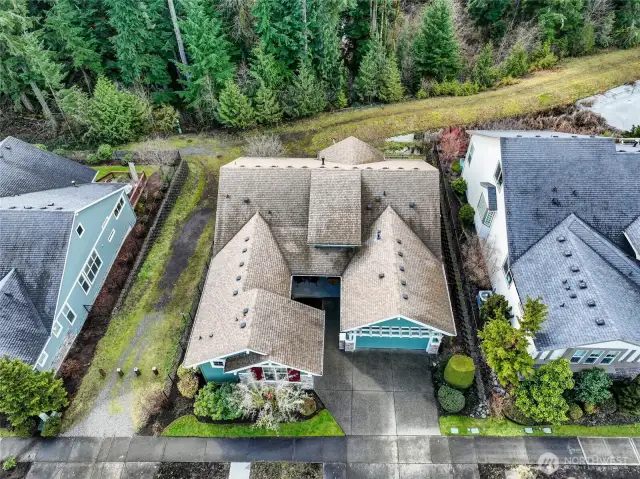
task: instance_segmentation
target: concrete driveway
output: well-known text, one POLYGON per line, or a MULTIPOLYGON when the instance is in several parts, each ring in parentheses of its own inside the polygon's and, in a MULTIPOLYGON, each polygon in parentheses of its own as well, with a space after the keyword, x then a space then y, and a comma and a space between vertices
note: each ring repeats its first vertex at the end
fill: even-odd
POLYGON ((420 436, 440 434, 437 410, 429 366, 429 355, 421 351, 377 350, 362 350, 346 353, 338 349, 339 324, 336 315, 327 311, 324 365, 323 377, 315 379, 315 391, 347 435, 380 436, 420 436))

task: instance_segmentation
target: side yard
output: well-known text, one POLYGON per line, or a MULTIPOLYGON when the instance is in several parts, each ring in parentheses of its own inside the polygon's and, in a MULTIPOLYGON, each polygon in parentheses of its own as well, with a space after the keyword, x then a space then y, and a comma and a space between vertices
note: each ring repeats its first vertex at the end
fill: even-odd
POLYGON ((177 200, 137 277, 121 312, 112 318, 107 333, 98 345, 96 354, 75 398, 64 418, 64 426, 67 435, 101 436, 106 435, 130 435, 143 426, 149 416, 159 408, 163 401, 162 389, 178 354, 179 342, 187 322, 182 313, 190 310, 209 254, 213 236, 214 214, 217 189, 217 172, 220 166, 239 155, 236 145, 211 142, 207 151, 197 151, 201 154, 183 153, 183 158, 189 162, 189 174, 177 200), (124 374, 120 378, 115 369, 120 367, 124 374), (140 376, 134 375, 134 368, 139 368, 140 376), (153 374, 152 367, 157 367, 158 375, 153 374), (106 373, 106 377, 101 376, 101 370, 106 373))

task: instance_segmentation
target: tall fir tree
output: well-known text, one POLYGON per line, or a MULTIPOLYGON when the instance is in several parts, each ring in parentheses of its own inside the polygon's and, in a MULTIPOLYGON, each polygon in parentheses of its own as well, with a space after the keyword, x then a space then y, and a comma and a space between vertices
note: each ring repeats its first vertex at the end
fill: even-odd
POLYGON ((494 60, 493 57, 493 48, 491 43, 484 46, 477 58, 471 73, 471 77, 472 81, 482 87, 489 88, 493 86, 499 75, 498 70, 493 65, 494 60))
POLYGON ((454 32, 451 0, 434 0, 431 4, 427 5, 422 12, 422 25, 413 46, 415 61, 415 70, 419 77, 441 81, 455 78, 460 71, 461 67, 459 49, 459 44, 454 32))
POLYGON ((270 125, 275 124, 281 121, 283 116, 283 110, 278 98, 277 93, 262 82, 258 89, 254 100, 256 121, 262 125, 270 125))
POLYGON ((309 42, 308 49, 314 66, 320 78, 328 87, 329 100, 333 103, 335 96, 339 90, 341 70, 343 65, 341 55, 341 43, 340 32, 341 16, 346 6, 344 0, 307 0, 309 42))
POLYGON ((363 102, 370 103, 380 99, 383 85, 383 73, 386 61, 383 44, 379 40, 375 39, 370 41, 368 50, 362 60, 355 83, 355 91, 359 100, 363 102))
POLYGON ((384 68, 382 74, 382 83, 380 95, 380 98, 383 102, 388 103, 400 101, 404 95, 403 87, 397 61, 396 55, 392 52, 385 57, 384 68))
POLYGON ((285 111, 289 117, 299 117, 312 115, 320 112, 324 110, 328 103, 324 85, 318 79, 312 67, 310 59, 304 57, 300 60, 298 71, 294 78, 286 96, 288 102, 285 106, 285 111))
POLYGON ((264 43, 261 42, 253 48, 250 63, 250 75, 257 84, 263 83, 266 87, 275 91, 279 91, 283 90, 287 81, 289 72, 286 65, 276 59, 275 55, 271 53, 267 53, 264 43))
POLYGON ((467 4, 467 9, 471 18, 475 24, 483 28, 486 32, 488 37, 494 39, 500 38, 504 33, 506 25, 505 26, 506 13, 509 6, 509 0, 470 0, 467 4))
POLYGON ((306 27, 303 16, 303 8, 304 3, 299 0, 256 0, 252 13, 255 18, 254 31, 264 45, 266 53, 270 53, 289 67, 293 68, 305 49, 305 31, 306 27))
POLYGON ((250 100, 240 90, 237 84, 232 80, 228 80, 224 88, 220 94, 217 106, 217 118, 219 122, 225 126, 233 128, 244 129, 253 126, 256 121, 255 111, 252 106, 250 100))
POLYGON ((190 107, 198 110, 204 119, 211 119, 215 116, 217 97, 228 81, 233 79, 235 69, 230 56, 231 45, 227 40, 222 28, 222 24, 215 11, 209 13, 205 9, 203 0, 184 0, 183 5, 185 13, 185 18, 180 24, 187 50, 190 63, 189 67, 184 67, 190 78, 185 85, 185 89, 182 94, 190 107))
POLYGON ((640 45, 640 0, 618 0, 615 17, 614 30, 614 36, 616 44, 622 48, 630 48, 640 45))

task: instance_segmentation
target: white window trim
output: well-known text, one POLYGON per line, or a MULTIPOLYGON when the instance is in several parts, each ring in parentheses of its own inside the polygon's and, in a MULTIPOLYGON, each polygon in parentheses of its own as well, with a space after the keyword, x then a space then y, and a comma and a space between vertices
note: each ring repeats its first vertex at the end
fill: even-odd
POLYGON ((606 352, 600 361, 600 364, 603 364, 608 365, 613 364, 619 355, 621 351, 612 351, 610 352, 606 352), (613 358, 612 356, 611 361, 607 362, 608 363, 603 362, 607 357, 607 356, 613 353, 613 358))
POLYGON ((80 239, 84 235, 85 229, 81 222, 80 222, 76 228, 76 233, 80 239), (78 228, 80 228, 82 229, 82 233, 78 233, 78 228))
POLYGON ((604 353, 604 350, 590 350, 586 356, 584 360, 583 364, 597 364, 604 353), (598 351, 600 351, 600 353, 595 359, 595 361, 591 362, 587 362, 587 361, 591 356, 594 353, 598 351))
POLYGON ((466 159, 469 165, 470 165, 475 148, 473 143, 471 143, 467 152, 467 157, 466 159))
POLYGON ((108 237, 108 242, 110 243, 112 240, 115 234, 115 229, 116 228, 112 229, 108 237))
POLYGON ((587 355, 588 350, 582 350, 576 349, 570 359, 570 364, 579 364, 584 360, 586 355, 587 355), (583 353, 582 355, 578 357, 578 361, 574 362, 575 361, 572 361, 578 351, 583 351, 583 353))
POLYGON ((85 263, 82 268, 81 272, 81 276, 87 281, 89 285, 89 289, 90 289, 98 275, 104 262, 95 248, 91 252, 85 263), (94 253, 96 258, 101 262, 94 274, 94 278, 92 281, 84 271, 91 262, 95 263, 97 259, 92 258, 94 253))
POLYGON ((77 315, 75 312, 68 303, 65 302, 63 306, 60 311, 59 318, 60 316, 64 317, 68 324, 72 325, 74 324, 76 319, 77 319, 77 315), (69 321, 68 316, 68 314, 64 314, 64 311, 65 307, 72 313, 74 317, 74 321, 73 322, 69 321))
POLYGON ((262 368, 262 377, 263 377, 262 381, 267 382, 275 383, 278 382, 289 382, 288 375, 288 370, 289 368, 278 366, 258 366, 262 368), (273 370, 274 375, 276 379, 265 379, 265 369, 269 369, 273 370), (284 370, 285 372, 285 378, 283 379, 277 379, 277 373, 278 372, 275 371, 279 369, 284 370))
POLYGON ((44 367, 44 365, 47 361, 49 356, 47 352, 43 350, 37 360, 36 365, 40 367, 44 367))
POLYGON ((85 276, 84 273, 81 272, 78 278, 77 282, 80 286, 85 295, 89 295, 88 294, 91 289, 91 284, 85 276), (83 281, 84 283, 85 281, 88 286, 86 290, 83 286, 83 281))
POLYGON ((56 319, 57 320, 54 320, 52 327, 52 333, 54 337, 59 338, 63 328, 62 324, 56 319), (57 329, 57 335, 56 332, 56 324, 58 328, 57 329))
POLYGON ((124 208, 125 204, 125 200, 124 200, 123 196, 120 196, 113 211, 113 216, 118 220, 119 216, 124 208))
POLYGON ((224 368, 226 364, 226 360, 224 359, 220 359, 222 360, 211 360, 210 363, 211 367, 218 368, 222 367, 223 368, 224 368), (223 364, 220 366, 221 365, 216 365, 213 363, 218 363, 218 362, 223 364))

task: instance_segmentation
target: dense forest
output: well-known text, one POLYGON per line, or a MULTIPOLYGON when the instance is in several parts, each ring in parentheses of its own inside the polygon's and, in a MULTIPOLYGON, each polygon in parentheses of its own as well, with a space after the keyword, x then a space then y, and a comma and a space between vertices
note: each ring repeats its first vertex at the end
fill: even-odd
POLYGON ((0 111, 44 115, 52 128, 91 143, 128 141, 150 130, 160 133, 175 131, 180 124, 207 127, 218 125, 236 128, 275 124, 283 120, 356 105, 438 95, 469 95, 538 69, 550 68, 562 57, 585 55, 606 47, 629 48, 640 44, 640 0, 431 0, 426 3, 413 0, 0 0, 0 111))

